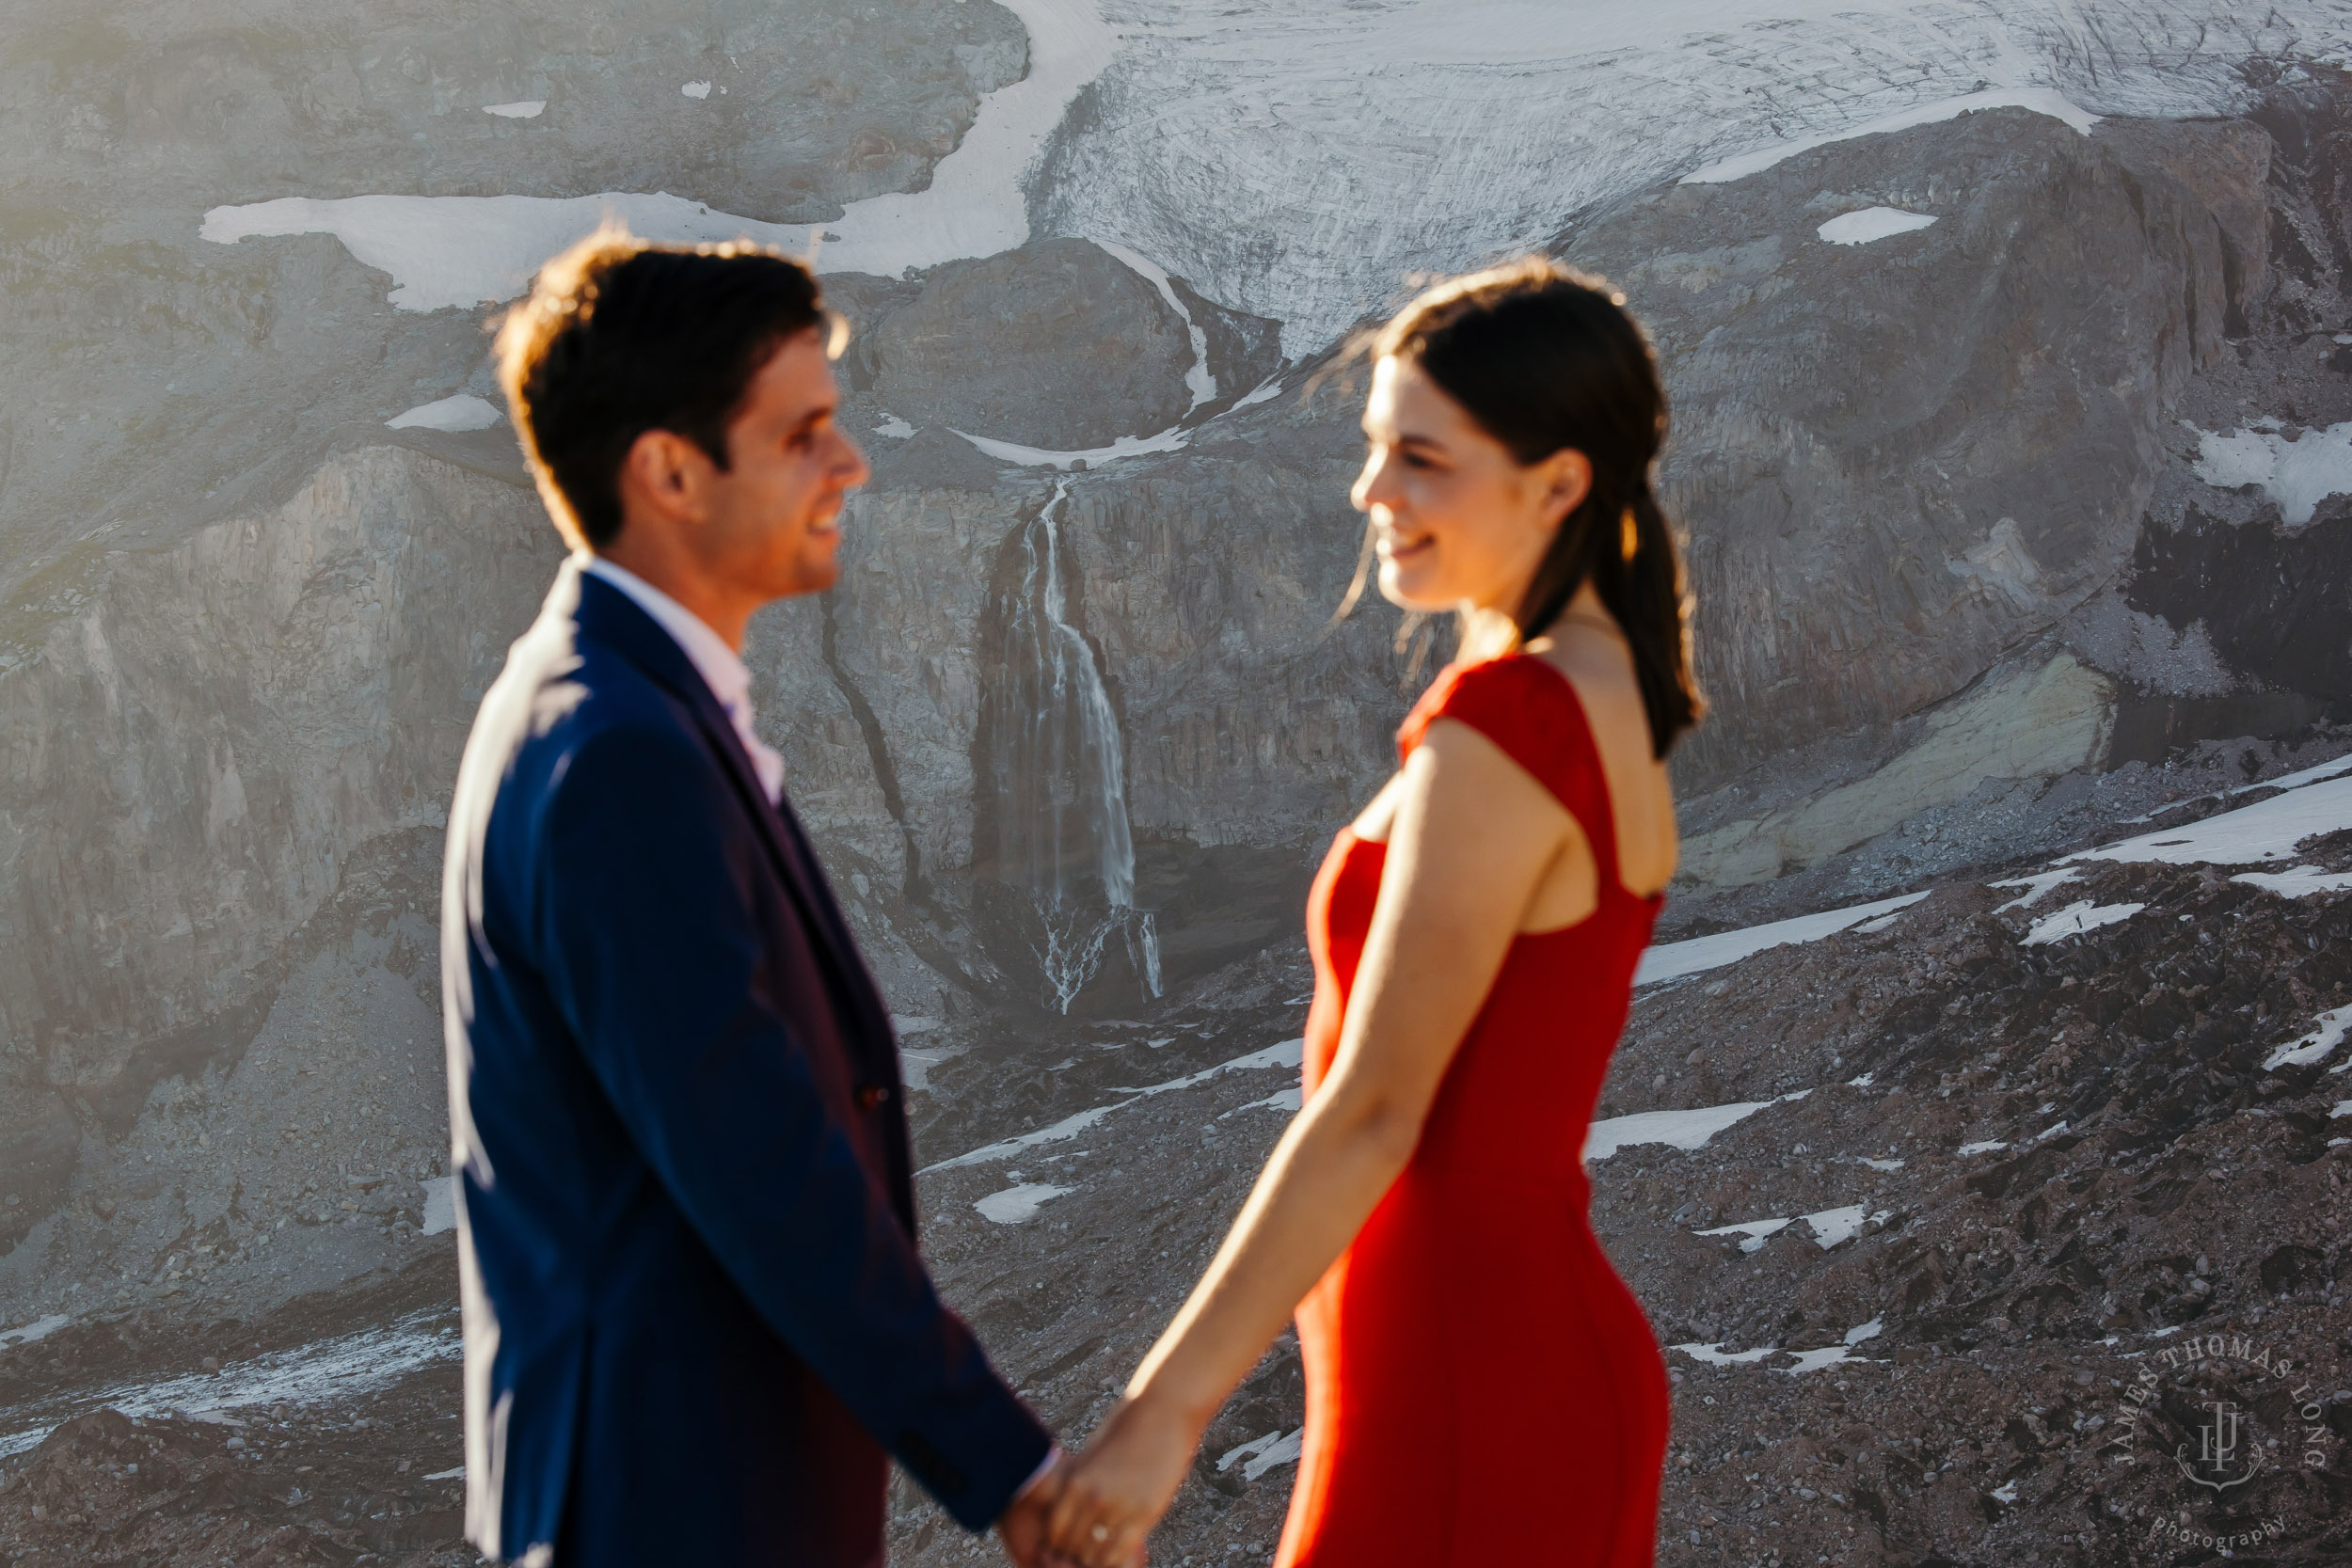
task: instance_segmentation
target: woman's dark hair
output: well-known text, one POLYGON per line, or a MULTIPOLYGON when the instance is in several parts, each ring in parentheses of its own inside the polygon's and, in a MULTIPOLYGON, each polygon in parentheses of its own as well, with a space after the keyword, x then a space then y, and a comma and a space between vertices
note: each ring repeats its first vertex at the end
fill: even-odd
POLYGON ((1654 493, 1653 471, 1669 419, 1654 356, 1642 330, 1610 285, 1543 258, 1529 258, 1438 283, 1425 291, 1369 340, 1373 356, 1412 361, 1523 466, 1572 447, 1591 462, 1592 488, 1562 524, 1513 618, 1523 641, 1549 627, 1588 578, 1629 640, 1657 758, 1706 711, 1692 672, 1691 603, 1677 544, 1654 493))
POLYGON ((504 314, 495 350, 502 387, 544 501, 571 544, 596 548, 609 545, 622 528, 618 481, 623 461, 639 436, 650 429, 670 430, 694 442, 723 472, 730 466, 725 434, 752 381, 784 341, 818 329, 837 356, 847 325, 825 309, 818 282, 808 266, 770 247, 746 242, 659 246, 608 227, 545 263, 529 296, 504 314))

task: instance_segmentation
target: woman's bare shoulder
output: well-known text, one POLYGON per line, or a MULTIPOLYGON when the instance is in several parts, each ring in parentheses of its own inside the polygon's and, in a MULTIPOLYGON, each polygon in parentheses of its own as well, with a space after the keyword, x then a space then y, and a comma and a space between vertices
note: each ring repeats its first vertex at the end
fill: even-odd
POLYGON ((1597 739, 1605 744, 1604 728, 1620 728, 1629 719, 1638 723, 1645 739, 1647 721, 1639 685, 1629 657, 1617 648, 1598 649, 1579 639, 1547 640, 1529 647, 1525 656, 1541 661, 1566 680, 1582 705, 1597 739))

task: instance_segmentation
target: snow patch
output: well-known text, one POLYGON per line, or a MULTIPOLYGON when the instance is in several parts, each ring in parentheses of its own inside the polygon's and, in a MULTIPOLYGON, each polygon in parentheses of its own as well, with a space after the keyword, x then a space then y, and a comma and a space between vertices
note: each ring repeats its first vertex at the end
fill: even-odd
POLYGON ((452 433, 488 429, 501 422, 504 417, 496 406, 479 396, 469 393, 461 393, 411 408, 385 421, 389 428, 421 428, 452 433))
POLYGON ((535 119, 545 110, 547 103, 546 100, 531 100, 484 106, 484 112, 503 118, 521 119, 535 119))
POLYGON ((680 87, 681 94, 689 98, 705 101, 710 94, 713 85, 710 81, 698 80, 685 83, 680 87))
POLYGON ((1300 1067, 1303 1057, 1303 1037, 1290 1039, 1171 1081, 1120 1091, 1129 1098, 1077 1113, 1050 1126, 994 1143, 923 1168, 919 1174, 1005 1160, 1040 1144, 1069 1140, 1119 1111, 1155 1095, 1189 1088, 1232 1071, 1300 1067))
POLYGON ((1666 1144, 1689 1150, 1704 1147, 1714 1134, 1781 1100, 1797 1100, 1811 1091, 1797 1091, 1763 1101, 1740 1102, 1700 1108, 1643 1112, 1595 1121, 1590 1126, 1581 1158, 1587 1163, 1608 1158, 1623 1147, 1639 1144, 1666 1144))
POLYGON ((1760 1360, 1777 1353, 1779 1347, 1770 1346, 1728 1354, 1721 1350, 1719 1344, 1679 1343, 1668 1348, 1680 1351, 1695 1359, 1708 1364, 1721 1365, 1745 1364, 1760 1360))
POLYGON ((424 1476, 421 1479, 427 1481, 434 1481, 464 1479, 466 1471, 462 1465, 453 1468, 424 1476))
POLYGON ((1242 1464, 1245 1481, 1254 1481, 1269 1470, 1297 1460, 1302 1450, 1303 1427, 1287 1433, 1277 1431, 1237 1446, 1220 1456, 1216 1468, 1222 1474, 1238 1463, 1242 1464))
POLYGON ((2263 1063, 2263 1072, 2273 1072, 2280 1068, 2298 1068, 2327 1058, 2327 1053, 2345 1042, 2345 1035, 2352 1030, 2352 1006, 2341 1006, 2313 1019, 2312 1031, 2301 1039, 2293 1039, 2270 1053, 2270 1059, 2263 1063))
POLYGON ((1635 978, 1636 987, 1658 984, 1736 962, 1772 947, 1817 941, 1907 907, 1930 895, 1923 892, 1652 947, 1643 955, 1635 978))
POLYGON ((1259 1109, 1272 1109, 1285 1113, 1295 1113, 1302 1107, 1303 1092, 1299 1086, 1292 1086, 1262 1100, 1252 1101, 1223 1114, 1218 1119, 1227 1119, 1245 1111, 1259 1109))
POLYGON ((2015 1503, 2018 1499, 2017 1483, 2013 1479, 1994 1489, 1989 1495, 1997 1500, 2006 1503, 2015 1503))
POLYGON ((203 240, 227 245, 251 238, 321 232, 334 235, 359 262, 391 276, 395 285, 388 298, 398 309, 419 311, 470 308, 513 298, 525 291, 542 261, 612 221, 650 241, 696 243, 749 239, 798 253, 807 247, 806 227, 771 225, 730 214, 669 194, 608 193, 576 198, 364 196, 329 199, 293 197, 208 210, 199 231, 203 240))
POLYGON ((1985 1140, 1962 1144, 1955 1152, 1959 1155, 1964 1156, 1998 1150, 2008 1147, 2005 1141, 1998 1140, 1985 1140))
POLYGON ((2226 489, 2256 484, 2278 508, 2288 530, 2300 529, 2311 521, 2320 501, 2331 495, 2352 493, 2352 421, 2306 431, 2293 442, 2278 432, 2249 428, 2226 436, 2190 425, 2200 436, 2200 456, 2191 470, 2208 484, 2226 489))
POLYGON ((1278 373, 1236 400, 1227 411, 1231 412, 1269 401, 1279 394, 1281 388, 1281 376, 1278 373))
POLYGON ((911 1048, 901 1045, 899 1054, 904 1087, 909 1091, 928 1091, 928 1074, 930 1069, 949 1057, 949 1053, 911 1048))
POLYGON ((996 1224, 1010 1225, 1022 1223, 1032 1217, 1041 1204, 1076 1189, 1045 1183, 1025 1183, 987 1195, 973 1205, 984 1217, 996 1224))
POLYGON ((2247 785, 2230 792, 2233 794, 2254 789, 2292 789, 2352 771, 2352 752, 2344 755, 2276 779, 2247 785))
POLYGON ((1865 1221, 1866 1206, 1853 1205, 1788 1218, 1771 1218, 1695 1231, 1694 1235, 1712 1236, 1740 1233, 1749 1238, 1740 1243, 1741 1252, 1755 1252, 1772 1236, 1801 1218, 1812 1228, 1817 1244, 1828 1251, 1851 1237, 1865 1221))
POLYGON ((1780 143, 1707 166, 1682 177, 1681 183, 1721 183, 1746 178, 1796 155, 1831 143, 1948 120, 1970 112, 2005 107, 2022 107, 2060 119, 2086 136, 2102 118, 2079 108, 2057 90, 2046 88, 1994 88, 1918 105, 1844 127, 1780 143))
POLYGON ((1050 450, 983 437, 949 426, 952 431, 987 455, 1019 466, 1067 469, 1082 460, 1091 468, 1125 457, 1172 451, 1188 445, 1191 433, 1176 426, 1151 436, 1122 436, 1107 446, 1080 450, 1050 450))
POLYGON ((456 1225, 454 1177, 431 1179, 421 1183, 423 1195, 421 1230, 422 1235, 429 1237, 453 1229, 456 1225))
POLYGON ((1803 1216, 1814 1231, 1817 1243, 1824 1250, 1831 1250, 1851 1237, 1865 1222, 1866 1206, 1857 1204, 1808 1214, 1803 1216))
MULTIPOLYGON (((1840 1344, 1810 1350, 1788 1352, 1795 1359, 1792 1365, 1778 1370, 1793 1375, 1844 1362, 1867 1359, 1850 1354, 1852 1347, 1883 1333, 1883 1320, 1875 1319, 1847 1330, 1840 1344)), ((1723 1352, 1719 1345, 1688 1343, 1670 1346, 1700 1361, 1720 1366, 1757 1362, 1780 1353, 1780 1347, 1769 1346, 1734 1353, 1723 1352)))
POLYGON ((1186 412, 1191 412, 1217 397, 1217 385, 1208 367, 1207 336, 1175 291, 1168 272, 1129 246, 1099 239, 1093 243, 1152 284, 1167 305, 1185 324, 1193 354, 1193 363, 1186 372, 1186 385, 1192 399, 1186 412))
POLYGON ((2352 770, 2352 752, 2343 756, 2277 778, 2185 798, 2165 803, 2153 812, 2123 819, 2127 822, 2144 822, 2164 812, 2210 800, 2226 800, 2255 791, 2276 791, 2293 789, 2352 770))
POLYGON ((15 1328, 0 1332, 0 1348, 11 1348, 32 1343, 44 1338, 72 1322, 71 1314, 52 1314, 15 1328))
POLYGON ((989 257, 1025 244, 1031 235, 1024 182, 1073 97, 1110 65, 1118 41, 1094 0, 1005 0, 1028 32, 1028 70, 1022 79, 985 96, 961 143, 932 167, 929 186, 921 192, 886 194, 848 204, 842 217, 803 230, 812 242, 822 236, 819 269, 892 276, 961 259, 989 257))
POLYGON ((2035 921, 2021 941, 2021 945, 2041 945, 2120 923, 2148 907, 2138 902, 2094 907, 2089 900, 2082 900, 2035 921))
POLYGON ((2290 859, 2305 839, 2352 827, 2352 780, 2338 776, 2352 760, 2341 759, 2277 782, 2283 791, 2253 804, 2177 828, 2163 830, 2063 857, 2060 863, 2086 860, 2135 863, 2237 865, 2290 859), (2302 783, 2311 774, 2323 774, 2319 782, 2302 783))
POLYGON ((1792 1217, 1777 1217, 1693 1231, 1694 1235, 1708 1237, 1738 1233, 1747 1237, 1740 1243, 1741 1252, 1753 1252, 1760 1248, 1769 1238, 1793 1222, 1792 1217))
POLYGON ((2258 886, 2280 895, 2297 898, 2317 894, 2352 890, 2352 873, 2331 873, 2312 865, 2299 865, 2279 873, 2251 872, 2236 874, 2230 879, 2258 886))
POLYGON ((1842 214, 1820 225, 1817 231, 1819 239, 1831 244, 1857 245, 1927 228, 1938 221, 1935 215, 1916 214, 1887 206, 1875 206, 1842 214))
POLYGON ((1839 1345, 1792 1353, 1797 1357, 1794 1364, 1782 1370, 1793 1375, 1842 1363, 1867 1359, 1850 1354, 1852 1347, 1883 1333, 1883 1320, 1874 1319, 1848 1330, 1839 1345))
POLYGON ((917 428, 902 418, 885 411, 882 419, 876 425, 874 431, 876 435, 895 439, 909 439, 917 433, 917 428))
POLYGON ((925 1167, 924 1173, 1010 1158, 1038 1145, 1072 1139, 1117 1111, 1136 1102, 1132 1099, 1077 1113, 1052 1125, 976 1149, 963 1155, 925 1167))
POLYGON ((1906 1163, 1901 1158, 1882 1159, 1870 1157, 1859 1157, 1859 1162, 1874 1169, 1884 1171, 1890 1171, 1902 1168, 1906 1163))
POLYGON ((1995 888, 2021 888, 2028 890, 2020 896, 1995 908, 1993 912, 1997 913, 2019 908, 2029 907, 2057 887, 2079 879, 2082 868, 2070 866, 2043 872, 2024 878, 1996 881, 1987 884, 1995 888))
POLYGON ((461 1335, 454 1323, 430 1326, 451 1315, 435 1308, 408 1315, 391 1324, 291 1350, 268 1354, 210 1374, 196 1374, 146 1385, 121 1385, 80 1393, 56 1404, 40 1426, 0 1436, 0 1459, 36 1448, 56 1425, 87 1409, 110 1406, 136 1418, 175 1413, 186 1418, 208 1419, 240 1408, 278 1403, 309 1404, 342 1401, 387 1386, 415 1371, 462 1355, 461 1335))

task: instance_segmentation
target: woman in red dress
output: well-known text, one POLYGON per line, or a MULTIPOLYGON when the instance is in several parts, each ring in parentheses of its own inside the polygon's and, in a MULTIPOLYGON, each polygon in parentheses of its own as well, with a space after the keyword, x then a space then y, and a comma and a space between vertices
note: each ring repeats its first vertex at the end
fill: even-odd
POLYGON ((1305 1100, 1206 1275, 1142 1364, 1089 1450, 1062 1475, 1049 1529, 1053 1552, 1091 1568, 1135 1562, 1218 1408, 1295 1312, 1307 1381, 1306 1436, 1277 1568, 1645 1567, 1651 1563, 1669 1414, 1667 1375, 1652 1328, 1591 1231, 1581 1147, 1677 848, 1664 755, 1702 708, 1689 671, 1688 610, 1676 546, 1650 486, 1666 417, 1653 356, 1617 295, 1549 261, 1527 261, 1432 288, 1376 335, 1357 505, 1369 513, 1384 596, 1412 610, 1457 610, 1464 651, 1418 702, 1398 736, 1402 768, 1332 846, 1308 903, 1316 991, 1306 1029, 1305 1100))

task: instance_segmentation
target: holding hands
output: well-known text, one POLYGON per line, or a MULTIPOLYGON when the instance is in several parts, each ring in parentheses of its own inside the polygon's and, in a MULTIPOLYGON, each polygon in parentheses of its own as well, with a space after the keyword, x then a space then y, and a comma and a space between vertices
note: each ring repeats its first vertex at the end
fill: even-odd
POLYGON ((1052 1464, 1016 1495, 995 1524, 999 1541, 1008 1558, 1019 1568, 1048 1568, 1052 1560, 1046 1554, 1045 1536, 1049 1513, 1066 1480, 1071 1465, 1066 1456, 1056 1452, 1052 1464))
POLYGON ((1007 1556, 1020 1568, 1136 1568, 1145 1561, 1145 1538, 1169 1507, 1200 1439, 1194 1423, 1148 1401, 1132 1397, 1122 1400, 1098 1430, 1092 1445, 1079 1458, 1061 1457, 1010 1503, 996 1527, 1007 1556))
POLYGON ((1199 1425, 1180 1412, 1149 1398, 1130 1395, 1111 1411, 1085 1453, 1073 1462, 1048 1519, 1049 1565, 1072 1564, 1078 1568, 1129 1568, 1143 1561, 1145 1538, 1168 1510, 1188 1468, 1200 1437, 1199 1425))

